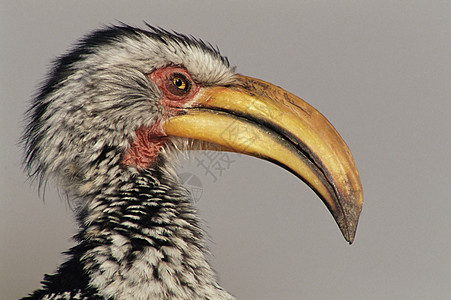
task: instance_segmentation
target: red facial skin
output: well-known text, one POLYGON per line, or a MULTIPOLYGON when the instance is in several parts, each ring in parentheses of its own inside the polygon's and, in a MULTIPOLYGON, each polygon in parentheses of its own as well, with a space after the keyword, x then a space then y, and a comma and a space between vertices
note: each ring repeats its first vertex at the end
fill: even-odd
POLYGON ((163 93, 165 97, 161 100, 161 104, 166 108, 171 108, 176 111, 183 107, 184 104, 193 99, 193 98, 198 92, 200 88, 200 85, 195 83, 192 79, 188 72, 184 69, 179 67, 164 67, 156 70, 149 75, 150 80, 154 82, 160 89, 163 93), (191 86, 189 91, 181 96, 175 94, 168 90, 167 84, 171 79, 173 74, 180 74, 184 76, 189 82, 191 86))
MULTIPOLYGON (((163 119, 167 119, 183 110, 186 103, 192 100, 198 93, 201 86, 193 81, 190 75, 184 68, 170 66, 157 69, 148 75, 149 79, 159 88, 163 95, 160 103, 163 108, 163 119), (174 74, 179 75, 186 79, 185 83, 190 86, 187 91, 179 91, 173 84, 174 74)), ((155 161, 159 153, 166 142, 168 137, 164 132, 162 128, 159 120, 151 127, 141 127, 136 129, 136 139, 132 141, 130 147, 123 155, 121 160, 121 164, 145 169, 155 161)))

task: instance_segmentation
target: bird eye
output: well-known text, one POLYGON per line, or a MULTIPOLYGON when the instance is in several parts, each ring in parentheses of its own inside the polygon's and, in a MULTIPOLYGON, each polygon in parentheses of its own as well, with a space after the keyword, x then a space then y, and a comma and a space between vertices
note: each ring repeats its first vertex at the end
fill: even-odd
POLYGON ((172 81, 175 86, 180 90, 185 90, 187 88, 187 84, 185 80, 179 76, 175 76, 172 81))
POLYGON ((187 78, 187 77, 182 74, 178 73, 174 73, 169 79, 167 82, 166 87, 169 92, 176 96, 183 96, 189 92, 191 87, 191 83, 187 78))

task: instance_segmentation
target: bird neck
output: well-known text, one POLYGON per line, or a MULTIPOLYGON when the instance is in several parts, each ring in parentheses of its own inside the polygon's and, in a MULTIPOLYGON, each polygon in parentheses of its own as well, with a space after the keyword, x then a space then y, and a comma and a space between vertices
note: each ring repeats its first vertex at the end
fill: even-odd
POLYGON ((78 219, 82 228, 76 238, 80 243, 75 249, 85 272, 89 278, 89 284, 107 298, 111 297, 119 299, 165 299, 169 298, 182 299, 207 298, 222 299, 232 299, 217 283, 216 277, 207 261, 202 232, 194 209, 186 191, 176 180, 161 169, 145 170, 126 177, 128 179, 111 186, 107 185, 97 194, 87 201, 83 208, 79 210, 78 219))

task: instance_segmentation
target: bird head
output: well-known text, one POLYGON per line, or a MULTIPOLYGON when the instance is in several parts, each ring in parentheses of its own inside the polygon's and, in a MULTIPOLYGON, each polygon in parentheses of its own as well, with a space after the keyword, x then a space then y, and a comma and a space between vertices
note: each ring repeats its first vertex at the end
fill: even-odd
POLYGON ((362 204, 362 189, 358 173, 348 147, 326 118, 303 100, 280 88, 264 81, 237 74, 217 49, 195 38, 149 26, 149 31, 122 25, 98 30, 82 40, 69 52, 56 60, 47 80, 36 97, 28 113, 29 123, 24 134, 26 150, 26 166, 31 174, 41 179, 56 178, 68 193, 78 198, 86 198, 118 180, 126 180, 138 172, 167 164, 174 152, 197 149, 231 151, 259 157, 273 162, 287 169, 307 183, 324 202, 334 217, 347 241, 353 241, 362 204))

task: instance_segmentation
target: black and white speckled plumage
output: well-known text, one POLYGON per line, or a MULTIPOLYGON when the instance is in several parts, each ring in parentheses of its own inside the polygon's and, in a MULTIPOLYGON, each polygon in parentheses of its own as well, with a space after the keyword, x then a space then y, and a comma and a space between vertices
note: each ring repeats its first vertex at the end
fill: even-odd
POLYGON ((97 30, 77 44, 73 50, 56 60, 54 67, 28 112, 29 124, 24 134, 24 142, 26 149, 26 165, 30 175, 42 182, 52 178, 57 181, 75 204, 80 231, 75 238, 78 244, 68 252, 68 261, 61 266, 55 275, 46 275, 42 288, 25 299, 229 299, 233 298, 219 286, 214 273, 208 264, 199 222, 185 189, 178 184, 170 165, 170 153, 175 149, 183 149, 188 141, 177 139, 171 139, 151 168, 145 169, 120 164, 121 156, 136 137, 136 129, 143 126, 151 126, 162 117, 161 94, 157 87, 148 79, 147 74, 158 68, 170 65, 183 66, 195 81, 206 85, 226 85, 234 82, 234 70, 217 50, 199 40, 149 26, 147 31, 123 25, 97 30))
MULTIPOLYGON (((79 211, 80 233, 75 237, 79 244, 69 251, 70 259, 59 270, 58 274, 46 277, 46 289, 35 292, 34 296, 40 299, 44 293, 49 296, 53 293, 63 296, 71 293, 72 299, 77 299, 76 295, 82 299, 110 298, 125 299, 231 299, 229 295, 217 285, 213 272, 207 262, 203 245, 202 234, 195 212, 185 190, 176 183, 171 175, 157 168, 145 170, 136 175, 116 183, 116 188, 101 192, 79 211)), ((46 296, 50 299, 60 299, 57 297, 46 296)))

